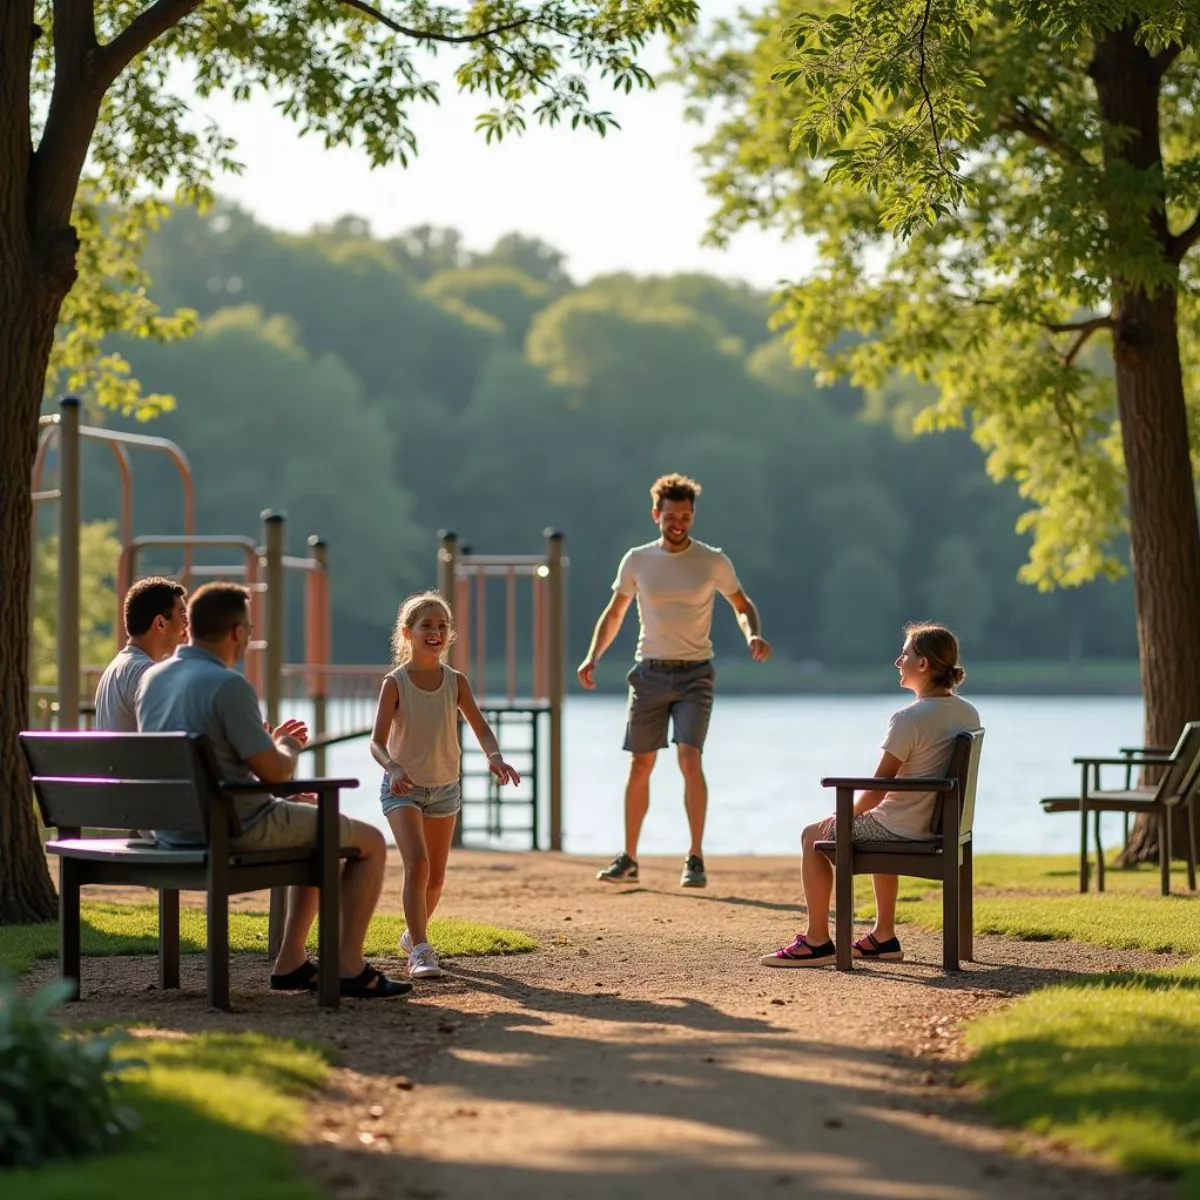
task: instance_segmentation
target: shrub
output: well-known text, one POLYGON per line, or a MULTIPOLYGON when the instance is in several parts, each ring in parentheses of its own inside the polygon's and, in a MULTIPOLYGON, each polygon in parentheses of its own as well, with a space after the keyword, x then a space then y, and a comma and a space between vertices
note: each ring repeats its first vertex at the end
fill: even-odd
POLYGON ((65 1033, 50 1016, 51 1009, 70 994, 70 982, 58 980, 31 996, 21 995, 12 979, 0 975, 0 1167, 32 1167, 49 1160, 75 1157, 104 1149, 136 1125, 136 1115, 120 1102, 118 1074, 132 1061, 113 1062, 113 1045, 124 1036, 81 1036, 65 1033))

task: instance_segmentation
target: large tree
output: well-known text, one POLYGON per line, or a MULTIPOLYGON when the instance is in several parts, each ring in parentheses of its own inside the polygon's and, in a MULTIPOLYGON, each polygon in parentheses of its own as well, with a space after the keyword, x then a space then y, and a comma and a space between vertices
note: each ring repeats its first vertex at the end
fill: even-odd
POLYGON ((234 144, 217 129, 200 129, 176 84, 189 77, 198 96, 224 91, 243 101, 267 90, 301 131, 334 145, 360 145, 374 165, 406 161, 417 149, 410 111, 439 97, 424 51, 449 44, 461 49, 455 82, 491 105, 476 122, 488 141, 522 129, 529 120, 589 127, 603 133, 614 123, 610 114, 591 105, 587 80, 600 78, 625 91, 651 82, 637 58, 649 36, 695 18, 694 0, 551 0, 541 3, 483 0, 456 9, 413 0, 65 0, 4 0, 0 5, 0 452, 0 540, 5 556, 0 599, 0 923, 44 919, 54 914, 53 892, 40 851, 16 736, 27 708, 31 497, 29 486, 44 388, 53 356, 71 368, 72 382, 92 382, 92 398, 132 409, 148 401, 98 349, 105 334, 117 330, 164 335, 181 329, 147 303, 135 263, 141 236, 161 210, 147 196, 175 184, 183 200, 203 196, 218 169, 234 162, 234 144))
MULTIPOLYGON (((698 108, 717 125, 701 150, 718 208, 713 231, 718 241, 747 221, 814 236, 819 263, 808 279, 786 291, 782 312, 798 355, 810 364, 876 387, 899 369, 935 385, 935 400, 918 418, 927 429, 970 423, 995 477, 1015 477, 1030 506, 1019 527, 1034 534, 1023 578, 1042 587, 1072 585, 1121 570, 1119 550, 1129 532, 1148 743, 1169 746, 1186 720, 1200 717, 1200 550, 1184 382, 1197 368, 1191 249, 1200 236, 1200 69, 1195 51, 1200 11, 1194 0, 816 0, 805 14, 787 0, 684 45, 680 56, 698 108)), ((1136 851, 1154 850, 1142 829, 1136 851)))

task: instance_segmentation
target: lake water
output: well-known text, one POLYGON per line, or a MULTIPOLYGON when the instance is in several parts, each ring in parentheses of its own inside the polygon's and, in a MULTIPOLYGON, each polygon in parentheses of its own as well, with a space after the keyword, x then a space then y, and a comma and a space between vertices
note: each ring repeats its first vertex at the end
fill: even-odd
MULTIPOLYGON (((851 697, 718 697, 704 758, 710 793, 706 853, 788 853, 798 850, 800 828, 833 810, 833 793, 820 788, 821 775, 868 774, 874 769, 889 715, 904 704, 906 694, 851 697)), ((1142 741, 1143 702, 1137 697, 986 697, 974 701, 987 731, 978 786, 975 835, 978 851, 1045 852, 1076 850, 1079 822, 1069 815, 1044 815, 1036 802, 1044 795, 1077 795, 1080 771, 1070 761, 1075 755, 1106 755, 1142 741)), ((618 696, 570 697, 565 709, 564 841, 566 851, 607 856, 621 848, 623 787, 629 757, 622 750, 625 700, 618 696)), ((688 848, 681 781, 672 750, 661 753, 651 783, 651 806, 640 846, 644 853, 682 854, 688 848)), ((362 778, 363 787, 343 795, 343 811, 384 826, 377 802, 379 773, 364 740, 330 748, 327 773, 362 778)), ((1119 844, 1121 815, 1107 816, 1105 845, 1119 844)), ((523 756, 515 751, 516 735, 504 738, 519 769, 523 756)), ((1120 771, 1111 767, 1114 785, 1120 771)))

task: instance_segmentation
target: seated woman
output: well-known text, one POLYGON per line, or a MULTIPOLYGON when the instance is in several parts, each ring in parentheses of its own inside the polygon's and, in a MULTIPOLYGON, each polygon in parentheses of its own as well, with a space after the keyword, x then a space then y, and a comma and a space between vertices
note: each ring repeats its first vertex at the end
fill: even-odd
MULTIPOLYGON (((937 624, 911 624, 905 628, 906 639, 896 663, 900 685, 916 694, 915 701, 892 716, 882 745, 883 755, 873 776, 883 778, 940 776, 946 768, 958 733, 980 727, 975 707, 954 693, 966 674, 958 662, 959 648, 953 632, 937 624)), ((760 958, 764 966, 792 968, 834 964, 835 948, 830 936, 829 911, 834 875, 829 859, 815 849, 817 842, 835 838, 835 818, 831 816, 804 829, 802 840, 802 875, 808 918, 807 930, 787 946, 760 958)), ((929 839, 936 793, 871 791, 860 794, 854 805, 853 842, 900 841, 929 839)), ((854 957, 900 960, 904 956, 894 926, 899 879, 894 875, 873 875, 876 913, 874 929, 854 944, 854 957)))

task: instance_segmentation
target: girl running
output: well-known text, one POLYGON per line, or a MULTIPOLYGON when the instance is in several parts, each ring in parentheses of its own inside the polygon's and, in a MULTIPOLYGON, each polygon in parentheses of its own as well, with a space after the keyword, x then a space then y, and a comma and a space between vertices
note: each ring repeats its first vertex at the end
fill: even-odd
POLYGON ((461 806, 458 713, 467 720, 487 757, 490 769, 501 784, 519 783, 518 773, 503 759, 495 736, 478 707, 466 677, 444 662, 455 635, 450 607, 439 593, 431 591, 412 595, 400 606, 392 638, 394 668, 383 680, 371 744, 372 757, 385 769, 379 798, 404 863, 403 904, 407 927, 400 941, 401 952, 407 954, 410 977, 427 978, 444 974, 427 936, 427 924, 440 900, 455 821, 461 806))

